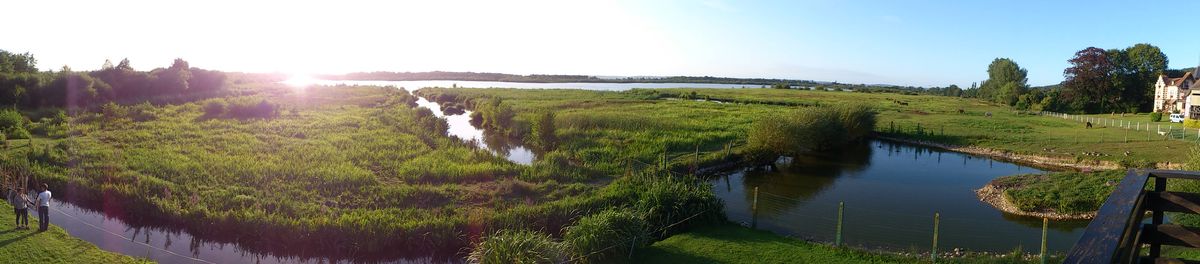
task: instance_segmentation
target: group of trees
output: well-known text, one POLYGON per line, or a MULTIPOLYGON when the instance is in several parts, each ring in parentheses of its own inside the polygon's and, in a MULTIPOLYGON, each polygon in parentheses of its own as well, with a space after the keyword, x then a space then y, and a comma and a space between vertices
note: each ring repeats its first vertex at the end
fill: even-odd
POLYGON ((1152 111, 1154 84, 1156 78, 1167 71, 1168 60, 1165 54, 1157 47, 1147 44, 1138 44, 1127 48, 1103 50, 1095 47, 1089 47, 1076 53, 1069 61, 1072 66, 1064 70, 1065 80, 1062 84, 1061 97, 1063 110, 1075 112, 1141 112, 1152 111))
MULTIPOLYGON (((1161 74, 1168 73, 1167 67, 1168 59, 1159 48, 1148 44, 1139 44, 1123 49, 1103 49, 1092 47, 1079 51, 1069 61, 1072 65, 1064 71, 1065 81, 1061 84, 1042 87, 1029 87, 1027 83, 1027 71, 1019 66, 1015 61, 1007 58, 996 58, 988 67, 989 78, 976 89, 970 89, 960 92, 963 97, 973 97, 1011 106, 1024 110, 1028 109, 1067 112, 1085 112, 1089 113, 1112 112, 1130 113, 1151 111, 1155 80, 1161 74)), ((944 89, 936 92, 946 93, 944 89)))
POLYGON ((0 105, 14 106, 25 108, 60 108, 75 109, 112 102, 121 103, 143 101, 158 97, 209 93, 222 90, 227 86, 225 73, 190 67, 186 61, 177 58, 169 68, 160 68, 147 72, 134 70, 127 58, 115 66, 107 60, 101 70, 86 72, 76 72, 65 66, 59 71, 37 71, 36 60, 31 54, 17 54, 0 50, 0 105))

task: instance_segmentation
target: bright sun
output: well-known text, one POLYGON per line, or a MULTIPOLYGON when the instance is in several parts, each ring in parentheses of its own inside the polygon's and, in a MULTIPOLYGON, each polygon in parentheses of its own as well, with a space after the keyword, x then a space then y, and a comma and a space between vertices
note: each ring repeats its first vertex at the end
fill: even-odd
POLYGON ((295 88, 304 88, 315 84, 317 80, 308 75, 304 74, 291 74, 287 80, 284 83, 295 88))

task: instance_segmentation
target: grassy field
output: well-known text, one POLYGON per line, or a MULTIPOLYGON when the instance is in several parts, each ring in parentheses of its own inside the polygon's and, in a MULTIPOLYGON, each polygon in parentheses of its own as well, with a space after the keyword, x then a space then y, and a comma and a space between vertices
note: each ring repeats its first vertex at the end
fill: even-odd
MULTIPOLYGON (((837 248, 828 245, 812 243, 776 235, 766 231, 753 230, 739 226, 729 224, 700 229, 689 233, 678 235, 656 243, 652 247, 635 252, 631 263, 930 263, 929 255, 922 257, 892 253, 877 253, 853 249, 837 248)), ((970 254, 962 257, 940 258, 937 263, 1040 263, 1040 259, 1029 256, 1007 257, 992 255, 970 254)), ((1058 257, 1054 257, 1051 263, 1058 261, 1058 257)))
POLYGON ((47 232, 37 232, 37 216, 35 210, 30 210, 30 226, 32 230, 16 230, 11 206, 4 202, 0 208, 0 232, 0 261, 7 263, 153 263, 146 260, 138 259, 98 249, 95 245, 71 236, 62 229, 52 225, 47 232))
POLYGON ((876 131, 898 137, 1006 150, 1018 153, 1068 158, 1108 160, 1181 161, 1169 148, 1184 149, 1178 141, 1114 141, 1124 130, 1094 128, 1058 118, 1025 114, 976 100, 946 97, 766 89, 669 89, 616 92, 573 90, 469 89, 424 88, 416 94, 442 102, 455 102, 471 109, 483 98, 499 98, 513 113, 508 135, 528 144, 538 119, 552 112, 556 145, 534 149, 540 157, 530 166, 518 165, 445 134, 446 122, 411 104, 412 98, 393 88, 351 87, 295 89, 280 86, 241 87, 228 97, 180 104, 137 107, 76 114, 60 132, 43 133, 33 140, 9 140, 3 156, 13 163, 26 163, 38 180, 48 181, 68 199, 94 209, 113 197, 130 201, 120 204, 123 220, 185 228, 207 239, 238 242, 254 250, 331 252, 335 254, 359 255, 401 247, 413 252, 458 255, 488 233, 501 229, 530 229, 555 234, 583 216, 609 208, 627 207, 645 199, 642 184, 620 180, 631 171, 670 169, 686 173, 692 166, 728 162, 743 152, 748 128, 758 117, 799 107, 864 104, 880 111, 876 131), (208 113, 212 105, 262 101, 277 104, 278 114, 263 117, 239 118, 208 113), (303 245, 280 244, 275 241, 312 241, 303 245))
MULTIPOLYGON (((1071 120, 1015 111, 1010 108, 974 99, 920 95, 769 89, 680 89, 633 90, 624 92, 561 90, 482 89, 426 89, 428 94, 452 94, 468 98, 497 97, 511 103, 518 112, 545 110, 564 111, 558 122, 567 123, 579 120, 578 115, 586 115, 590 118, 604 118, 615 125, 602 128, 614 128, 630 133, 638 127, 660 126, 644 133, 653 136, 670 136, 657 130, 679 130, 685 138, 704 137, 697 140, 703 150, 717 150, 723 141, 741 139, 741 133, 756 114, 792 107, 857 104, 864 104, 879 110, 879 116, 876 131, 897 137, 963 146, 973 146, 1008 151, 1012 153, 1078 160, 1178 162, 1183 160, 1179 153, 1198 144, 1189 141, 1169 140, 1152 133, 1113 128, 1086 128, 1084 124, 1071 120), (684 121, 679 119, 698 121, 685 127, 673 127, 668 125, 684 121), (745 102, 740 104, 697 101, 693 98, 730 102, 745 102), (703 134, 713 128, 724 134, 703 134), (644 101, 658 99, 657 103, 644 101)), ((660 142, 629 142, 634 146, 665 145, 660 142)), ((667 144, 675 149, 688 148, 686 143, 667 144)), ((638 153, 649 151, 634 149, 638 153)))

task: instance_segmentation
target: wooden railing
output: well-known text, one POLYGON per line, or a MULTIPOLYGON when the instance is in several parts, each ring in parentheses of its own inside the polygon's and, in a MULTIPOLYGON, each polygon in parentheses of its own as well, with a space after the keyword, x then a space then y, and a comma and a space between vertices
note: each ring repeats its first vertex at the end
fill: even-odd
POLYGON ((1200 248, 1200 228, 1164 223, 1164 212, 1174 212, 1200 214, 1200 194, 1167 191, 1168 179, 1175 181, 1200 181, 1200 172, 1192 171, 1150 170, 1130 170, 1114 191, 1100 208, 1097 215, 1088 226, 1081 238, 1067 255, 1065 263, 1200 263, 1195 261, 1165 258, 1161 257, 1162 245, 1200 248), (1146 220, 1147 212, 1151 217, 1146 220), (1154 185, 1148 186, 1152 180, 1154 185))

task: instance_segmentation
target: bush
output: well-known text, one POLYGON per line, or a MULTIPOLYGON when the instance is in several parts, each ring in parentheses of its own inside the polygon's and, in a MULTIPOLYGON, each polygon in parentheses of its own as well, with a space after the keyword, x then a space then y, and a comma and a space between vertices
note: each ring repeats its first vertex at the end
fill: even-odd
POLYGON ((23 127, 25 122, 23 115, 19 112, 15 110, 9 109, 0 110, 0 130, 6 131, 10 128, 17 127, 23 127))
POLYGON ((272 118, 278 116, 279 110, 279 105, 263 100, 241 99, 229 103, 226 114, 227 117, 240 119, 267 118, 272 118))
POLYGON ((484 238, 472 251, 468 257, 468 262, 473 263, 563 263, 568 259, 564 246, 560 243, 553 241, 548 235, 526 230, 502 230, 484 238))
POLYGON ((21 127, 10 127, 4 130, 4 133, 8 139, 27 139, 31 138, 31 134, 25 128, 21 127))
POLYGON ((1188 118, 1190 119, 1185 119, 1183 123, 1183 126, 1187 128, 1200 128, 1200 120, 1196 120, 1192 119, 1188 118))
POLYGON ((538 113, 532 122, 529 137, 527 140, 531 145, 544 150, 551 150, 556 147, 557 143, 555 120, 555 116, 553 112, 545 111, 544 112, 538 113))
POLYGON ((205 117, 218 117, 225 113, 227 105, 225 101, 217 99, 215 100, 211 100, 204 105, 203 109, 205 117))
POLYGON ((647 235, 649 230, 644 219, 627 210, 611 209, 581 218, 575 225, 567 227, 562 237, 575 258, 580 258, 584 261, 592 261, 599 262, 605 259, 624 255, 623 252, 630 250, 629 246, 640 247, 647 245, 650 241, 647 235))
POLYGON ((1158 122, 1162 121, 1162 116, 1164 115, 1160 112, 1154 112, 1149 115, 1150 117, 1150 121, 1153 122, 1158 122))
POLYGON ((876 112, 865 106, 844 106, 829 108, 803 108, 789 113, 779 114, 768 114, 755 121, 751 126, 748 132, 748 138, 747 155, 750 160, 756 162, 769 162, 782 155, 794 155, 807 151, 831 149, 862 138, 870 134, 874 129, 876 112))

